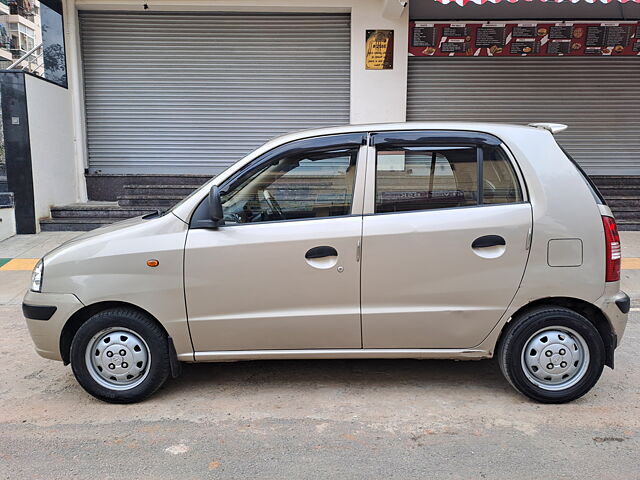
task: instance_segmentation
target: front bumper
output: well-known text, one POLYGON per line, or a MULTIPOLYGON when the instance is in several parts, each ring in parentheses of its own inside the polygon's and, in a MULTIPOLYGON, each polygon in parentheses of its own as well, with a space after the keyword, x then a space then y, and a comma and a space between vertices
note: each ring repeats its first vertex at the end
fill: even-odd
POLYGON ((40 356, 50 359, 61 361, 60 346, 60 336, 63 328, 68 319, 77 311, 84 306, 76 296, 72 294, 39 293, 28 291, 23 300, 23 313, 32 318, 26 318, 27 326, 35 346, 36 351, 40 356), (51 312, 54 306, 56 311, 51 312))

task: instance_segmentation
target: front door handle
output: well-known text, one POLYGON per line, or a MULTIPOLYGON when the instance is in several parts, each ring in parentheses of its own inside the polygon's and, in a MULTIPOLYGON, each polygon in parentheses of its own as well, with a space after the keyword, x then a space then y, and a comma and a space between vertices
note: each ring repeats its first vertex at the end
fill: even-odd
POLYGON ((478 238, 473 241, 472 245, 471 245, 473 249, 490 247, 497 246, 502 246, 506 245, 506 241, 502 236, 496 235, 486 235, 478 238))
POLYGON ((322 258, 330 256, 337 256, 338 254, 337 250, 330 246, 319 246, 310 249, 306 252, 305 257, 307 259, 315 259, 322 258))

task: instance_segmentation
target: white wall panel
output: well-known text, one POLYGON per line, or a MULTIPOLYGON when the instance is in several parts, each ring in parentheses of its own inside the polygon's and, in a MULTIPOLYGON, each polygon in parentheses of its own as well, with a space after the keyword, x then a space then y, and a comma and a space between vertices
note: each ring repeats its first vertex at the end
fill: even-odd
POLYGON ((72 104, 69 90, 30 75, 25 75, 30 144, 32 161, 34 197, 36 219, 50 216, 50 206, 70 204, 78 201, 78 179, 76 172, 72 104))

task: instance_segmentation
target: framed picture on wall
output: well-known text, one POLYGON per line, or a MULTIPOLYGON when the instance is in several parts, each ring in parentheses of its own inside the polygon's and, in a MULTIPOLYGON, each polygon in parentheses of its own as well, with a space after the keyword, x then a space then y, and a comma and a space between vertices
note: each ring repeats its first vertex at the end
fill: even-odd
POLYGON ((366 47, 365 66, 367 70, 376 70, 393 69, 394 30, 366 30, 366 47))

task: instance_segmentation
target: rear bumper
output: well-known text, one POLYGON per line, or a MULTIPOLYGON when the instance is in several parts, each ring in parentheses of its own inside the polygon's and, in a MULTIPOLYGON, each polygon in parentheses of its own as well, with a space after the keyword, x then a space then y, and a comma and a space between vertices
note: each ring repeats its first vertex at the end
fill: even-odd
POLYGON ((60 334, 65 324, 72 314, 84 306, 75 295, 69 294, 40 293, 28 291, 23 300, 23 313, 26 319, 27 326, 35 346, 36 352, 43 357, 55 360, 62 360, 60 352, 60 334))
POLYGON ((629 296, 625 293, 624 296, 616 300, 615 302, 618 307, 621 311, 622 313, 626 314, 630 311, 631 301, 629 296))
POLYGON ((596 303, 608 319, 612 329, 612 333, 615 337, 615 341, 614 348, 619 345, 627 325, 628 315, 630 308, 630 298, 626 293, 620 290, 617 284, 614 286, 607 286, 605 293, 596 303))

